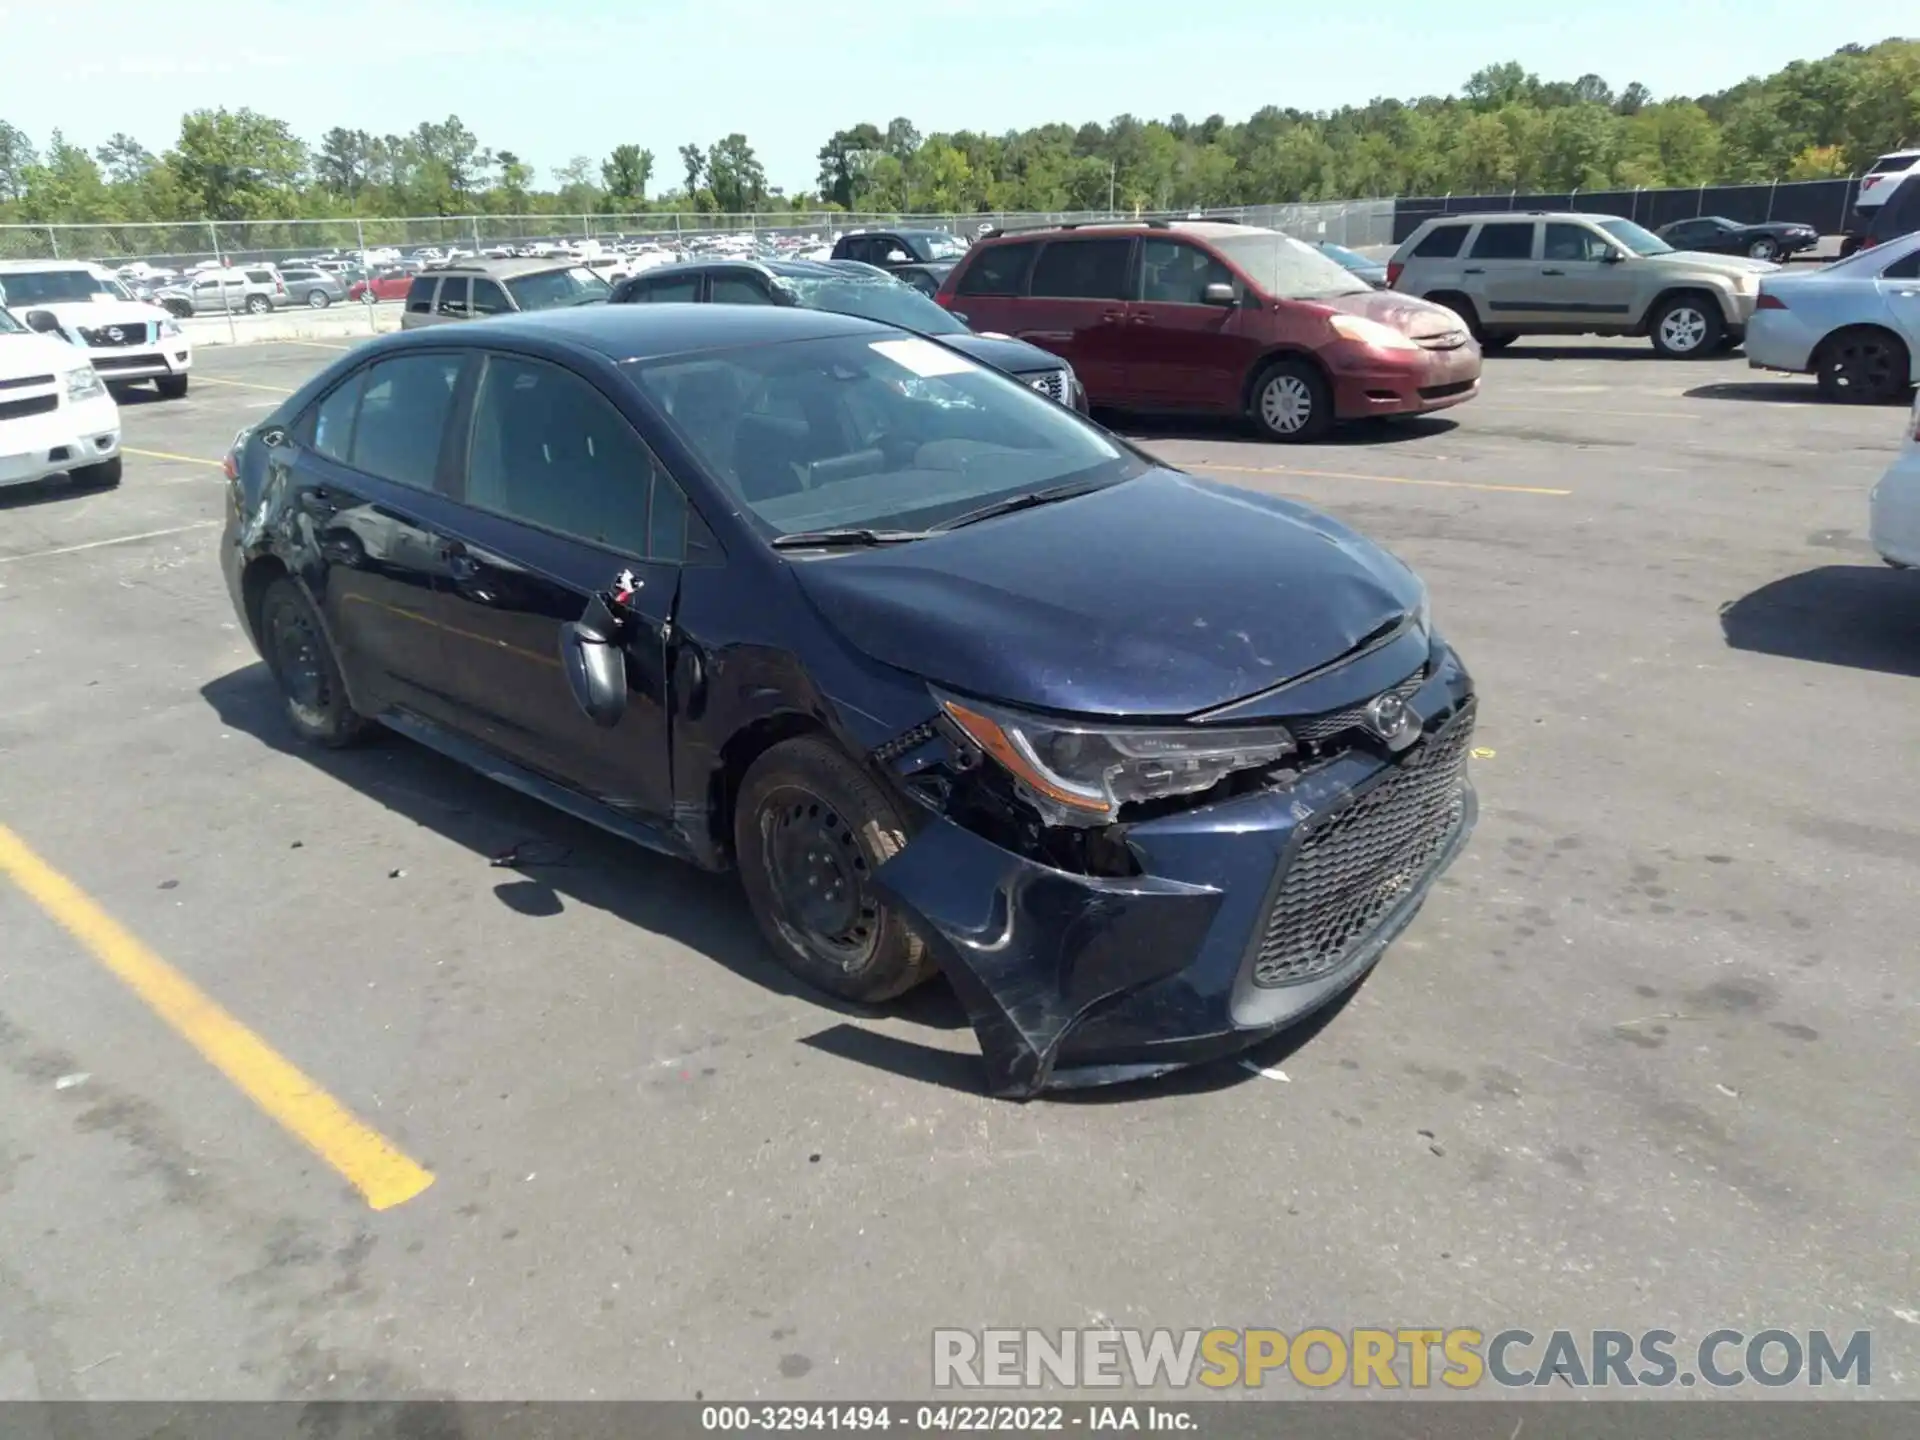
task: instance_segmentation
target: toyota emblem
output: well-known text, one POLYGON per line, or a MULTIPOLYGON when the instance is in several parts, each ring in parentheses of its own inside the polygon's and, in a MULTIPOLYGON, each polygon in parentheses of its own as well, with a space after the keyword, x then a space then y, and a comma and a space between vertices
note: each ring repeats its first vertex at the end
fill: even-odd
POLYGON ((1404 750, 1416 740, 1421 730, 1420 721, 1400 696, 1389 692, 1379 696, 1368 705, 1364 713, 1366 726, 1394 751, 1404 750))
POLYGON ((117 326, 107 328, 106 337, 110 343, 119 344, 124 341, 125 333, 121 327, 117 326))

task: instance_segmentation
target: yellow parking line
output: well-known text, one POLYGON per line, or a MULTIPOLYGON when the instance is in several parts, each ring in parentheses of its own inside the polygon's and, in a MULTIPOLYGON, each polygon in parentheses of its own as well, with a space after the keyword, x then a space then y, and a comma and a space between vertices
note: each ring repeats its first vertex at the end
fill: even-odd
POLYGON ((1560 497, 1570 496, 1573 492, 1566 489, 1451 480, 1388 476, 1368 473, 1327 471, 1288 466, 1241 466, 1199 461, 1178 462, 1189 468, 1206 471, 1257 474, 1290 475, 1318 478, 1359 480, 1401 485, 1560 497))
POLYGON ((0 826, 0 874, 6 875, 189 1044, 263 1110, 349 1181, 375 1210, 385 1210, 416 1197, 432 1184, 434 1176, 376 1133, 97 906, 83 891, 47 864, 5 826, 0 826))
POLYGON ((151 450, 122 445, 122 452, 149 458, 224 469, 222 462, 203 457, 151 450))
POLYGON ((279 387, 212 376, 197 372, 194 378, 201 383, 206 384, 224 385, 241 388, 248 388, 283 395, 292 394, 291 390, 285 387, 279 387))

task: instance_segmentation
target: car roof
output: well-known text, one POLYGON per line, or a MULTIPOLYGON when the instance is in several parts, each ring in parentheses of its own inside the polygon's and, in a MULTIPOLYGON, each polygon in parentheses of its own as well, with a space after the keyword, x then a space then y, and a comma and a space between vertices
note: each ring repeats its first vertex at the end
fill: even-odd
POLYGON ((844 336, 898 334, 891 326, 832 312, 785 306, 671 304, 636 305, 590 305, 529 312, 461 324, 402 332, 392 343, 443 344, 452 339, 484 344, 496 336, 527 334, 593 351, 615 362, 658 359, 709 350, 844 336))
POLYGON ((1509 220, 1520 221, 1544 220, 1555 221, 1581 221, 1597 223, 1627 219, 1614 214, 1597 212, 1531 210, 1527 211, 1503 210, 1497 211, 1451 213, 1429 217, 1423 224, 1452 223, 1468 223, 1509 220))
POLYGON ((1240 236, 1277 236, 1286 233, 1267 227, 1240 224, 1230 221, 1195 219, 1171 220, 1125 220, 1073 222, 1050 226, 1011 230, 981 237, 981 243, 991 243, 1105 234, 1126 237, 1172 233, 1184 234, 1206 239, 1222 239, 1240 236))
POLYGON ((521 257, 496 259, 483 258, 473 259, 464 258, 454 264, 435 266, 422 273, 435 275, 455 273, 481 274, 496 278, 512 278, 523 274, 571 268, 579 262, 571 257, 521 257))
POLYGON ((112 271, 91 262, 72 260, 44 259, 0 260, 0 273, 38 273, 50 271, 63 271, 80 272, 102 276, 114 275, 112 271))
POLYGON ((878 268, 859 262, 714 257, 672 263, 651 267, 628 278, 632 280, 651 280, 658 277, 718 270, 749 268, 780 278, 846 281, 893 285, 900 283, 878 268))

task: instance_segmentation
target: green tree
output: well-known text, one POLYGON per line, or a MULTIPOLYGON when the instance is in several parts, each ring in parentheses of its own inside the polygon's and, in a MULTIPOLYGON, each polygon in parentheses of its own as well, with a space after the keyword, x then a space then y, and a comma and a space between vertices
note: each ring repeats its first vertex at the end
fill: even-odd
POLYGON ((701 187, 702 179, 706 173, 707 155, 695 142, 681 145, 678 152, 685 176, 685 191, 690 200, 695 196, 701 187))
POLYGON ((27 172, 39 164, 39 155, 24 131, 0 119, 0 199, 17 202, 25 196, 27 172))
POLYGON ((820 149, 817 156, 820 168, 817 182, 824 197, 843 210, 853 210, 857 188, 873 156, 883 148, 884 138, 878 128, 869 122, 835 132, 820 149))
POLYGON ((157 162, 152 153, 130 136, 123 133, 115 133, 106 144, 96 148, 95 156, 110 183, 129 186, 136 185, 147 177, 157 162))
POLYGON ((201 214, 216 220, 234 220, 290 213, 293 205, 293 191, 306 164, 306 150, 284 122, 245 108, 234 111, 219 109, 194 111, 183 117, 179 141, 167 158, 187 196, 198 203, 201 214))
POLYGON ((601 166, 601 174, 610 210, 616 213, 632 213, 644 203, 647 186, 651 178, 654 164, 654 152, 632 144, 623 144, 615 148, 601 166))
POLYGON ((735 131, 716 143, 708 151, 705 162, 707 182, 722 213, 741 213, 758 209, 767 196, 767 183, 764 168, 744 135, 735 131))
POLYGON ((568 163, 553 172, 558 192, 555 197, 560 213, 579 215, 595 212, 601 208, 602 193, 593 181, 598 169, 590 156, 573 156, 568 163))
POLYGON ((350 201, 357 200, 370 180, 374 146, 373 137, 364 130, 335 127, 326 132, 313 159, 315 178, 328 190, 350 201))

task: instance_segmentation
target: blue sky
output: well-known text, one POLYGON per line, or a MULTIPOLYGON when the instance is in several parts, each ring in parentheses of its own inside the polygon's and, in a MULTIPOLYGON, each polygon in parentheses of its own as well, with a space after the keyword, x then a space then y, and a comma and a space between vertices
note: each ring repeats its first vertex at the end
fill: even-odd
POLYGON ((1711 91, 1791 61, 1917 29, 1914 0, 1743 0, 1581 0, 1570 7, 1531 0, 1216 1, 1188 6, 1162 0, 798 0, 307 0, 0 0, 7 59, 0 114, 42 144, 54 126, 90 149, 120 130, 161 151, 176 138, 180 113, 199 106, 251 107, 285 119, 310 142, 334 124, 385 134, 457 113, 488 147, 516 150, 548 182, 552 167, 632 141, 656 152, 655 189, 675 182, 678 145, 744 131, 778 186, 812 188, 819 144, 837 127, 906 114, 924 132, 965 128, 998 131, 1050 121, 1219 114, 1239 120, 1266 103, 1320 110, 1373 97, 1452 92, 1481 64, 1515 58, 1547 79, 1598 71, 1618 89, 1636 78, 1660 95, 1711 91))

